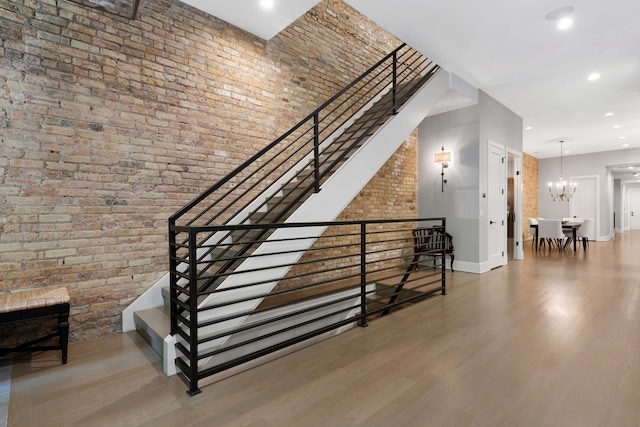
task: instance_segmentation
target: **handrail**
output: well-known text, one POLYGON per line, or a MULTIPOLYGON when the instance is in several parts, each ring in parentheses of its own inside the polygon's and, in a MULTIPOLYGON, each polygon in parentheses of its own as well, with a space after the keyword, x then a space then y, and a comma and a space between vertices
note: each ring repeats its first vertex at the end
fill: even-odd
POLYGON ((244 169, 273 148, 283 140, 297 130, 305 123, 316 116, 322 110, 348 91, 388 59, 395 56, 406 44, 402 43, 399 47, 372 66, 366 71, 340 91, 330 98, 319 107, 295 125, 288 131, 245 161, 233 171, 228 174, 219 181, 179 210, 169 218, 169 222, 173 223, 188 211, 194 207, 216 190, 237 175, 239 171, 244 169))
MULTIPOLYGON (((303 126, 311 121, 320 121, 325 119, 346 103, 348 99, 339 104, 332 110, 328 110, 326 115, 321 114, 341 97, 346 95, 359 84, 368 79, 385 78, 379 74, 386 68, 380 69, 389 59, 393 61, 390 65, 393 70, 389 71, 390 79, 394 84, 400 84, 402 80, 397 79, 404 72, 403 80, 407 80, 407 74, 420 72, 420 66, 427 67, 424 63, 414 63, 420 57, 412 50, 402 52, 404 48, 408 48, 406 44, 402 44, 371 67, 295 125, 275 140, 260 150, 179 210, 169 218, 169 224, 176 224, 178 220, 224 186, 230 183, 246 169, 256 162, 296 132, 301 130, 303 126), (399 70, 397 64, 401 57, 408 55, 413 62, 404 65, 403 69, 399 70), (378 74, 374 73, 379 70, 378 74)), ((321 142, 318 137, 320 133, 335 123, 335 118, 326 125, 321 132, 317 123, 312 126, 316 129, 311 140, 318 141, 314 145, 314 159, 315 163, 314 172, 318 172, 318 159, 319 153, 316 148, 321 142)), ((203 216, 212 207, 211 206, 194 216, 188 223, 192 224, 203 216)), ((319 181, 319 176, 316 174, 315 191, 318 191, 319 181)), ((243 183, 255 176, 252 174, 243 179, 243 183)), ((289 146, 299 140, 298 136, 289 146)), ((274 154, 274 157, 280 155, 282 151, 274 154)), ((311 128, 302 134, 310 133, 311 128)), ((351 99, 352 104, 361 98, 355 100, 351 99)), ((230 189, 225 194, 229 194, 230 189)))

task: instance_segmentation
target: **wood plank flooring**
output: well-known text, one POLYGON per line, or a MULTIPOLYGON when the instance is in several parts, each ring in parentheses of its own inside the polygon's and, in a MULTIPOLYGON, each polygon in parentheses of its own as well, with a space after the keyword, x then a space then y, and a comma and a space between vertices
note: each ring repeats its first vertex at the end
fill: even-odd
POLYGON ((640 426, 640 232, 626 232, 609 242, 592 242, 588 251, 532 254, 527 244, 526 258, 482 275, 460 273, 448 274, 448 295, 433 297, 324 342, 203 388, 203 393, 190 399, 185 393, 186 387, 177 377, 165 378, 156 354, 135 334, 115 334, 88 342, 70 344, 69 363, 62 367, 57 351, 16 357, 13 364, 8 426, 394 426, 640 426))
POLYGON ((9 355, 5 357, 0 357, 0 427, 7 427, 8 409, 10 393, 11 369, 11 360, 9 355))

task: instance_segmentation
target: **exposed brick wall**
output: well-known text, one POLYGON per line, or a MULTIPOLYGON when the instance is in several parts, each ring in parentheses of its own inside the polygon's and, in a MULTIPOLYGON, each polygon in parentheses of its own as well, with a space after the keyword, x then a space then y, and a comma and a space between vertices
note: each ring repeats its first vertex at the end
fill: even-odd
POLYGON ((528 218, 538 218, 538 212, 538 159, 528 154, 524 153, 523 156, 523 208, 522 229, 525 241, 531 238, 529 231, 528 218))
MULTIPOLYGON (((418 218, 417 196, 417 171, 418 133, 416 129, 396 152, 383 166, 377 174, 352 201, 335 221, 346 221, 411 218, 418 218)), ((279 284, 278 289, 291 288, 307 284, 339 279, 346 276, 359 273, 359 267, 348 267, 359 265, 360 227, 350 225, 329 227, 324 234, 302 258, 303 264, 292 268, 285 281, 279 284), (341 257, 340 262, 330 266, 322 260, 341 257), (317 275, 318 268, 329 270, 339 267, 343 269, 317 275), (349 233, 354 235, 347 237, 334 238, 329 236, 345 235, 349 233), (336 248, 337 245, 354 245, 347 248, 336 248), (345 258, 345 252, 349 254, 350 258, 345 258), (302 275, 301 279, 290 279, 302 275), (316 273, 311 276, 304 276, 309 273, 316 273), (332 248, 319 250, 324 247, 332 248)), ((372 225, 369 231, 395 230, 412 227, 416 224, 398 223, 372 225)), ((388 268, 408 262, 412 249, 402 251, 407 258, 385 261, 384 267, 388 268)), ((393 241, 376 245, 375 249, 380 250, 397 248, 401 243, 393 241)), ((390 234, 370 235, 370 241, 391 239, 390 234)), ((397 234, 407 237, 407 246, 412 244, 410 231, 404 230, 397 234)), ((381 257, 392 258, 391 251, 380 252, 381 257)), ((369 265, 372 270, 383 268, 379 265, 369 265)), ((371 255, 368 261, 372 261, 375 255, 371 255)))
MULTIPOLYGON (((176 0, 144 0, 137 19, 132 21, 64 0, 0 0, 0 291, 56 285, 68 286, 72 299, 72 340, 84 339, 120 330, 120 312, 167 270, 167 219, 172 213, 284 131, 400 43, 339 0, 325 0, 268 43, 176 0)), ((392 170, 407 161, 399 175, 384 168, 342 217, 359 219, 365 212, 370 215, 415 216, 415 196, 416 179, 414 147, 409 148, 405 145, 388 164, 392 170), (399 194, 397 202, 388 202, 395 191, 399 194)))
POLYGON ((417 166, 418 144, 418 133, 417 128, 389 160, 383 166, 375 177, 371 180, 338 218, 339 221, 370 219, 416 218, 418 209, 417 198, 417 166))

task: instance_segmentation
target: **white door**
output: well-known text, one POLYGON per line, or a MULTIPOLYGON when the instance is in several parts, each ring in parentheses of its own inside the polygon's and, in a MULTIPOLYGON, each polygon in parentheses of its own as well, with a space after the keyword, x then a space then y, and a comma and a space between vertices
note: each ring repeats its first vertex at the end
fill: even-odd
POLYGON ((570 216, 582 218, 594 218, 594 224, 588 236, 590 240, 596 240, 598 219, 599 180, 599 176, 571 177, 572 182, 576 183, 576 190, 573 197, 569 203, 569 208, 570 216))
POLYGON ((630 189, 629 194, 629 200, 630 230, 640 230, 640 189, 630 189))
POLYGON ((506 238, 506 179, 506 152, 505 147, 494 143, 489 143, 489 150, 488 173, 488 208, 489 230, 488 236, 489 244, 489 263, 491 269, 505 264, 506 238))

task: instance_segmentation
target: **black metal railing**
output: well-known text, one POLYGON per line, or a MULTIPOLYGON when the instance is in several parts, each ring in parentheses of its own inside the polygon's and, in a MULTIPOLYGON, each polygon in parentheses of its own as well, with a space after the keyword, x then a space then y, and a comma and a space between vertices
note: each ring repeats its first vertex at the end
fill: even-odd
POLYGON ((445 295, 446 287, 444 251, 431 251, 426 258, 418 259, 412 231, 417 227, 430 226, 445 233, 445 218, 287 224, 226 225, 220 226, 175 226, 172 231, 186 243, 172 243, 171 251, 174 264, 189 263, 189 274, 175 270, 171 271, 172 316, 177 327, 171 332, 177 336, 177 365, 189 387, 188 394, 198 394, 200 380, 228 369, 297 345, 303 345, 354 325, 366 326, 370 320, 400 306, 413 302, 439 291, 445 295), (227 280, 225 284, 214 289, 203 290, 197 271, 208 271, 219 260, 198 258, 197 253, 218 249, 222 246, 263 244, 265 240, 255 241, 252 236, 269 227, 277 229, 268 240, 268 249, 238 256, 252 266, 240 272, 227 272, 223 274, 227 280), (242 231, 243 241, 224 243, 206 243, 205 235, 242 231))
MULTIPOLYGON (((306 237, 292 237, 283 230, 291 230, 284 222, 312 193, 320 191, 323 182, 352 155, 429 80, 435 75, 439 67, 417 52, 403 44, 372 67, 279 138, 259 151, 169 219, 171 335, 181 337, 178 349, 182 355, 176 362, 190 382, 190 393, 196 392, 198 379, 222 370, 221 365, 242 363, 242 357, 213 368, 198 369, 198 365, 208 364, 202 361, 218 357, 218 352, 200 351, 200 347, 224 346, 233 341, 231 332, 224 331, 210 334, 209 330, 227 322, 234 328, 242 327, 241 317, 226 318, 224 312, 230 308, 219 302, 232 296, 242 317, 260 316, 260 301, 273 299, 283 291, 271 292, 276 283, 279 289, 291 283, 289 269, 304 268, 304 260, 294 268, 299 258, 313 242, 312 228, 305 229, 306 237), (273 249, 284 241, 292 244, 293 249, 273 249), (254 279, 256 274, 264 276, 265 272, 273 273, 268 281, 254 279), (247 289, 250 295, 239 300, 235 294, 247 289), (278 261, 283 255, 287 261, 278 261)), ((316 284, 317 270, 296 278, 316 284)), ((334 259, 336 266, 347 261, 334 259)), ((340 280, 350 279, 341 273, 340 280)), ((363 275, 358 270, 353 277, 363 275)))
MULTIPOLYGON (((170 224, 195 226, 226 223, 234 218, 236 223, 243 223, 250 213, 257 212, 264 208, 270 196, 296 181, 276 204, 288 207, 294 206, 310 191, 318 191, 323 180, 360 144, 390 116, 396 113, 403 103, 440 68, 418 52, 403 44, 373 66, 359 77, 280 137, 259 151, 171 217, 170 224), (362 112, 378 98, 380 102, 372 120, 357 120, 355 115, 362 112), (343 138, 336 144, 338 134, 342 134, 350 124, 349 133, 354 138, 343 138), (255 198, 267 189, 269 194, 256 202, 255 198)), ((290 209, 279 209, 280 217, 275 222, 286 214, 290 209)))
MULTIPOLYGON (((187 244, 186 240, 179 241, 174 230, 176 226, 206 226, 214 224, 281 223, 314 192, 318 191, 322 182, 356 151, 387 119, 398 112, 404 103, 440 69, 426 58, 404 44, 384 58, 282 136, 261 150, 170 218, 169 223, 169 241, 174 247, 176 243, 187 244)), ((170 257, 170 270, 179 272, 176 276, 188 280, 190 274, 197 274, 203 290, 220 285, 225 274, 238 266, 243 256, 256 249, 257 245, 252 244, 221 247, 209 246, 195 254, 199 259, 217 258, 225 261, 211 265, 207 271, 192 272, 184 262, 190 255, 170 257)), ((225 233, 199 235, 198 245, 208 242, 240 241, 249 230, 234 230, 225 233)), ((257 242, 273 232, 273 227, 250 231, 257 242)))

